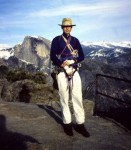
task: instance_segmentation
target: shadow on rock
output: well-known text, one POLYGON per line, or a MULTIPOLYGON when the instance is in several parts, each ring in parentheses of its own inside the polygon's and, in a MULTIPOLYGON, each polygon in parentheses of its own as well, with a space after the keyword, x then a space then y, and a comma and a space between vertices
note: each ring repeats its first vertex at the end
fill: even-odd
POLYGON ((56 111, 53 107, 46 105, 38 105, 38 107, 45 110, 56 122, 62 125, 63 125, 62 116, 61 111, 56 111))
POLYGON ((0 149, 3 150, 26 150, 28 149, 27 144, 27 142, 32 143, 40 143, 37 140, 29 136, 20 134, 20 133, 8 131, 6 128, 6 119, 4 115, 0 115, 0 149))
POLYGON ((131 130, 131 123, 130 119, 131 121, 130 115, 131 117, 131 106, 130 106, 126 108, 114 108, 116 109, 112 108, 107 112, 104 112, 100 110, 95 112, 97 113, 96 114, 102 117, 108 117, 113 119, 118 122, 122 124, 122 125, 130 130, 131 130))
POLYGON ((56 73, 51 73, 51 76, 53 80, 53 88, 57 90, 58 90, 58 85, 56 77, 56 73))
POLYGON ((23 84, 22 89, 19 93, 19 101, 22 102, 29 103, 30 101, 31 96, 30 96, 28 87, 25 85, 24 86, 23 84))

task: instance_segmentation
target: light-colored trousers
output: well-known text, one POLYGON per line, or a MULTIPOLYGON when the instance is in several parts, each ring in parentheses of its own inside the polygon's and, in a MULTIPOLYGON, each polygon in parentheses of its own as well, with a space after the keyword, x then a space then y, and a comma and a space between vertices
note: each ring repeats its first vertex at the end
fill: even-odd
POLYGON ((79 74, 77 70, 69 81, 65 73, 64 72, 60 72, 58 75, 57 82, 58 80, 59 93, 62 110, 63 116, 63 122, 64 124, 68 124, 71 123, 72 119, 70 110, 69 105, 69 85, 71 89, 71 95, 73 107, 75 117, 77 125, 78 124, 83 124, 85 121, 85 113, 83 108, 82 95, 82 88, 81 79, 79 74))

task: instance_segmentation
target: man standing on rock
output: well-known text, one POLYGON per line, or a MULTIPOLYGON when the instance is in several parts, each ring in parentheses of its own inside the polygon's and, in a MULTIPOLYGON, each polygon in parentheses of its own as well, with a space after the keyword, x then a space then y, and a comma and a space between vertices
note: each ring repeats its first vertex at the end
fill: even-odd
POLYGON ((84 125, 85 119, 85 113, 83 108, 82 97, 82 90, 81 79, 77 69, 78 67, 78 63, 84 60, 84 55, 80 43, 78 39, 70 35, 73 26, 77 26, 76 25, 72 25, 72 20, 69 18, 64 18, 62 21, 62 25, 60 25, 63 31, 63 34, 54 38, 52 42, 50 56, 53 63, 56 67, 57 75, 57 79, 61 104, 63 116, 63 125, 65 133, 70 136, 73 136, 73 127, 72 123, 71 114, 69 107, 69 93, 71 93, 71 95, 73 106, 74 113, 76 121, 76 123, 74 127, 76 131, 83 135, 83 136, 88 137, 90 136, 84 125))

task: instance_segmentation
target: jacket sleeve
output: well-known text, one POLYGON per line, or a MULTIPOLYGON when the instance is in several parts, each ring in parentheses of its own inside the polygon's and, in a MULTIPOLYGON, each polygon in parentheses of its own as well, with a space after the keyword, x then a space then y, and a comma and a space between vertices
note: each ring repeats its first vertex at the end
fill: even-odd
POLYGON ((77 64, 78 63, 84 60, 84 55, 83 50, 80 43, 78 39, 75 40, 77 40, 76 45, 76 47, 78 51, 78 57, 76 59, 77 64))
POLYGON ((51 44, 50 58, 52 60, 53 64, 57 66, 61 66, 61 65, 63 62, 62 61, 58 59, 57 54, 59 47, 58 38, 56 38, 58 37, 54 38, 51 44))

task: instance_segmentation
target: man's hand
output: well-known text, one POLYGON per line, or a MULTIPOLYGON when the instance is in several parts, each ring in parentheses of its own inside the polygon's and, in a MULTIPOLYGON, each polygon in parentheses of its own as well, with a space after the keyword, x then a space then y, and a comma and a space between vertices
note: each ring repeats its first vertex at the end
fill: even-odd
POLYGON ((66 59, 66 62, 65 60, 61 66, 61 67, 65 68, 63 67, 68 66, 70 65, 68 61, 66 59))
POLYGON ((73 60, 65 60, 61 66, 62 67, 68 66, 72 64, 74 64, 75 61, 73 60))

